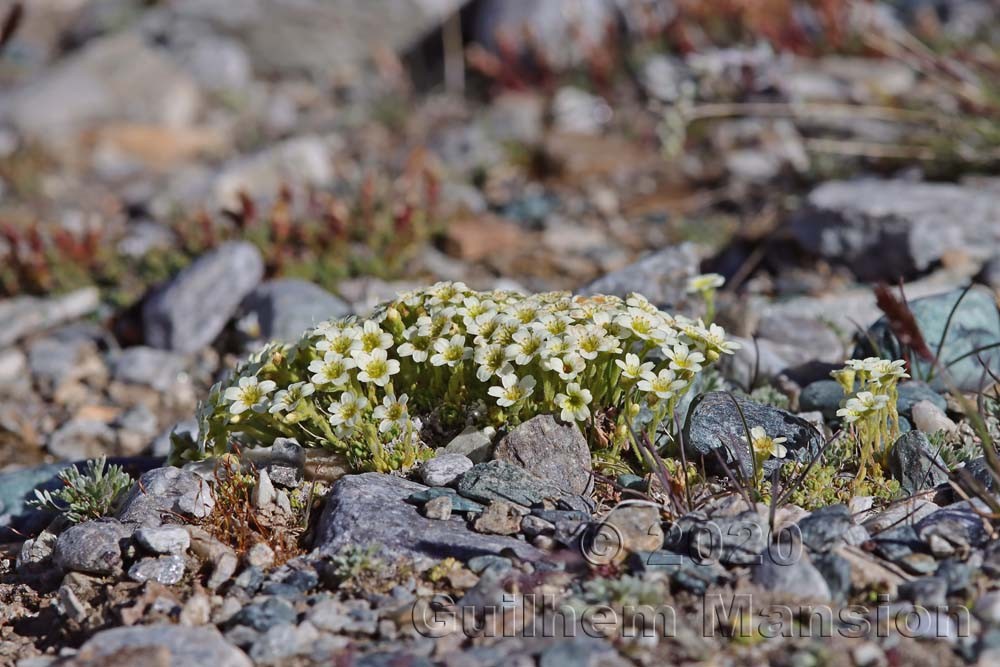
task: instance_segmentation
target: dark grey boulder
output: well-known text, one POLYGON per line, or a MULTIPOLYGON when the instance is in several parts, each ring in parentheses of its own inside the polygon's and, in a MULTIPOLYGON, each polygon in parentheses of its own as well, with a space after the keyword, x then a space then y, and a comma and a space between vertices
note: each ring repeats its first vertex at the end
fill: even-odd
MULTIPOLYGON (((753 473, 753 464, 746 430, 758 426, 763 427, 769 437, 786 437, 787 459, 806 460, 820 451, 823 444, 823 437, 811 423, 789 412, 722 392, 712 392, 703 395, 698 403, 688 413, 685 445, 690 457, 703 457, 709 468, 719 471, 718 459, 714 453, 717 448, 729 467, 737 463, 744 476, 749 479, 753 473)), ((775 463, 765 461, 765 471, 775 463)))

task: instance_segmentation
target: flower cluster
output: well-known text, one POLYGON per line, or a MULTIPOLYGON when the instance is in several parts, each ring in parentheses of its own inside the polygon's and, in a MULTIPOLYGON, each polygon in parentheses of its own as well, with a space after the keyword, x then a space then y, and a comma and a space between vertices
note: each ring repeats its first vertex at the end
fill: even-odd
POLYGON ((889 447, 899 436, 899 418, 897 408, 899 381, 910 376, 905 372, 905 362, 901 360, 890 360, 871 357, 861 360, 853 359, 848 361, 843 369, 831 373, 848 397, 837 413, 843 423, 853 429, 861 449, 858 478, 863 479, 867 465, 876 455, 883 468, 889 447))
POLYGON ((446 282, 404 295, 380 307, 367 319, 348 318, 326 322, 307 332, 296 345, 270 345, 241 366, 228 387, 215 386, 200 411, 202 441, 196 449, 175 453, 175 460, 222 453, 234 437, 252 445, 284 436, 347 453, 358 467, 383 470, 410 466, 432 442, 422 428, 428 418, 447 408, 479 426, 509 427, 538 414, 551 413, 581 429, 617 457, 628 444, 630 427, 644 403, 654 414, 652 429, 669 417, 702 368, 736 349, 719 326, 663 313, 640 295, 576 297, 564 292, 526 295, 505 291, 475 292, 461 283, 446 282))

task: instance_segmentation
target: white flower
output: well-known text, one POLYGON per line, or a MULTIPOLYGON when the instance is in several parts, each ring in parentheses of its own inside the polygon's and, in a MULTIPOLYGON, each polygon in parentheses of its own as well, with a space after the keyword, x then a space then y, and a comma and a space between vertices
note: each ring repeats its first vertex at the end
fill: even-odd
POLYGON ((671 369, 662 369, 655 375, 651 370, 643 373, 642 378, 637 384, 637 388, 641 391, 655 395, 657 398, 665 400, 672 398, 678 391, 686 386, 685 381, 676 379, 676 376, 671 369))
POLYGON ((311 380, 315 385, 332 385, 335 389, 345 386, 349 380, 348 371, 356 367, 355 361, 349 357, 345 357, 334 351, 328 351, 322 360, 314 360, 308 365, 308 370, 313 373, 311 380))
POLYGON ((624 361, 616 358, 615 363, 622 371, 622 376, 631 380, 637 380, 645 373, 651 371, 654 365, 653 361, 642 363, 639 357, 633 353, 628 353, 624 361))
POLYGON ((294 412, 298 407, 302 400, 316 392, 313 384, 306 382, 298 382, 290 385, 286 388, 278 391, 269 410, 272 414, 280 412, 294 412))
POLYGON ((387 350, 393 345, 393 339, 391 334, 384 332, 378 324, 370 320, 364 322, 363 329, 360 334, 360 348, 363 352, 368 353, 378 349, 387 350))
POLYGON ((455 309, 450 307, 435 311, 433 316, 424 315, 418 318, 416 323, 418 334, 423 337, 432 338, 436 338, 450 333, 454 325, 452 318, 455 314, 455 309))
POLYGON ((478 364, 477 377, 481 382, 488 382, 493 375, 502 376, 513 372, 513 368, 509 363, 508 349, 500 345, 489 345, 476 348, 474 358, 475 362, 478 364))
POLYGON ((439 282, 431 287, 429 291, 431 297, 428 302, 432 305, 436 305, 460 302, 464 295, 468 290, 467 286, 461 282, 439 282))
POLYGON ((400 362, 394 359, 388 359, 386 350, 377 348, 370 353, 357 351, 353 354, 359 370, 357 378, 360 382, 373 383, 383 388, 389 381, 391 377, 400 371, 400 362))
POLYGON ((560 357, 553 357, 545 361, 545 367, 557 373, 562 380, 566 381, 574 379, 586 369, 586 361, 579 354, 571 353, 560 357))
POLYGON ((615 324, 631 332, 642 340, 659 340, 665 338, 665 332, 662 330, 661 321, 654 315, 638 308, 629 308, 627 312, 619 315, 614 320, 615 324))
POLYGON ((896 381, 900 379, 909 377, 905 370, 906 361, 902 360, 875 359, 867 368, 870 375, 871 379, 881 383, 896 381))
POLYGON ((635 308, 651 314, 656 314, 661 312, 656 307, 656 306, 650 303, 647 298, 640 294, 636 293, 630 293, 626 299, 626 305, 631 308, 635 308))
POLYGON ((760 458, 768 457, 783 458, 787 455, 787 449, 782 443, 786 442, 787 438, 781 437, 773 438, 768 436, 764 428, 760 426, 754 426, 750 432, 753 452, 760 458))
POLYGON ((573 351, 573 342, 570 338, 563 336, 552 336, 546 340, 542 348, 542 357, 546 359, 553 357, 560 357, 573 351))
POLYGON ((663 348, 662 350, 665 356, 671 359, 669 366, 672 369, 678 371, 687 371, 692 373, 696 373, 702 370, 701 364, 705 361, 704 355, 699 352, 691 352, 688 346, 682 343, 679 343, 671 348, 663 348))
POLYGON ((316 349, 324 352, 329 351, 335 352, 343 356, 349 356, 351 352, 356 349, 360 349, 362 344, 360 338, 362 329, 354 326, 350 326, 342 329, 334 329, 329 331, 324 339, 316 343, 316 349))
POLYGON ((592 395, 590 391, 586 389, 582 389, 579 384, 574 382, 567 385, 566 389, 566 393, 558 393, 555 397, 555 403, 561 410, 560 418, 564 421, 584 421, 591 415, 588 407, 592 399, 592 395))
POLYGON ((436 353, 430 357, 431 364, 435 366, 441 366, 446 365, 453 367, 463 360, 471 357, 472 352, 470 348, 465 347, 465 337, 457 334, 450 339, 440 338, 434 341, 433 347, 436 353))
POLYGON ((228 411, 237 416, 249 409, 259 413, 265 412, 268 401, 268 396, 276 387, 276 383, 269 380, 260 382, 256 376, 251 375, 240 377, 237 386, 227 388, 223 395, 224 400, 232 402, 228 411))
POLYGON ((488 390, 488 394, 497 398, 498 405, 502 407, 508 407, 522 400, 531 394, 536 384, 536 379, 532 376, 528 375, 518 379, 512 372, 501 377, 502 386, 491 386, 488 390))
POLYGON ((508 356, 514 360, 517 365, 525 365, 531 362, 539 352, 543 344, 543 340, 540 334, 528 328, 522 328, 513 335, 513 343, 507 347, 508 356))
POLYGON ((722 286, 725 282, 724 277, 716 273, 710 273, 692 277, 687 284, 687 292, 691 293, 700 292, 706 292, 714 290, 722 286))
POLYGON ((375 407, 372 414, 373 418, 380 420, 379 429, 382 434, 388 431, 395 425, 404 426, 408 417, 408 410, 407 406, 408 396, 403 393, 398 399, 391 394, 387 394, 383 399, 382 404, 375 407))
POLYGON ((397 354, 401 357, 412 357, 413 362, 420 363, 426 361, 429 355, 429 350, 431 346, 431 339, 417 334, 416 328, 410 327, 403 333, 408 340, 397 347, 397 354))
POLYGON ((329 420, 339 435, 345 435, 351 432, 360 419, 368 404, 368 399, 349 390, 344 392, 339 400, 331 403, 329 410, 330 414, 329 420))
POLYGON ((609 335, 601 326, 592 325, 584 327, 574 327, 570 334, 574 340, 577 351, 585 359, 592 360, 596 358, 599 353, 606 352, 617 353, 621 352, 619 339, 609 335))
POLYGON ((538 318, 534 325, 538 330, 543 331, 550 336, 558 336, 565 333, 573 320, 561 313, 545 313, 538 318))

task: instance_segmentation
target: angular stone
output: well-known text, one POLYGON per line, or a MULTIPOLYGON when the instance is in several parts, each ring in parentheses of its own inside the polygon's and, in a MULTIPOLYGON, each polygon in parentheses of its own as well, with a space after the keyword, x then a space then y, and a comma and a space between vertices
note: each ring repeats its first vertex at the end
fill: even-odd
POLYGON ((483 463, 491 457, 493 446, 491 438, 480 430, 469 426, 461 433, 451 440, 445 447, 443 451, 448 454, 459 454, 468 457, 474 464, 483 463))
POLYGON ((450 556, 463 560, 479 555, 490 553, 499 555, 502 551, 510 550, 521 558, 531 560, 541 557, 541 552, 522 541, 507 537, 477 534, 469 530, 464 521, 454 516, 445 522, 422 517, 414 506, 403 501, 416 492, 427 489, 421 485, 391 476, 374 472, 343 477, 333 485, 317 527, 315 546, 320 555, 334 555, 347 545, 378 544, 381 556, 388 558, 428 556, 434 558, 450 556))
POLYGON ((775 561, 770 552, 765 552, 762 562, 752 568, 751 579, 754 583, 772 592, 798 599, 822 602, 829 602, 832 598, 829 587, 824 577, 813 565, 807 555, 803 553, 800 557, 792 559, 788 563, 775 561))
POLYGON ((442 487, 447 486, 453 482, 461 475, 473 467, 473 462, 466 456, 459 454, 452 454, 442 453, 422 464, 420 468, 421 479, 427 485, 433 487, 442 487))
MULTIPOLYGON (((703 457, 709 468, 718 471, 720 467, 713 451, 719 448, 724 460, 731 466, 737 461, 744 477, 748 479, 753 476, 753 464, 751 456, 747 430, 758 426, 763 427, 769 437, 784 437, 789 459, 805 460, 819 452, 823 444, 823 437, 813 425, 789 412, 721 392, 711 392, 702 395, 702 399, 688 414, 688 437, 684 444, 691 457, 703 457)), ((774 463, 765 462, 765 470, 774 463)))
POLYGON ((139 524, 147 526, 160 526, 165 520, 172 521, 177 519, 176 515, 199 519, 207 517, 215 507, 215 501, 209 484, 191 472, 180 468, 166 467, 151 470, 144 474, 123 501, 117 515, 122 522, 139 524))
POLYGON ((427 501, 422 508, 425 516, 430 519, 441 520, 448 520, 451 516, 453 510, 451 497, 443 495, 427 501))
POLYGON ((143 306, 142 313, 144 333, 147 344, 154 347, 185 353, 192 353, 212 343, 235 312, 243 298, 259 283, 264 271, 263 261, 258 250, 249 242, 226 242, 200 257, 171 280, 148 297, 143 306))
POLYGON ((142 346, 124 348, 113 357, 113 378, 121 382, 148 386, 162 392, 170 390, 177 382, 186 365, 183 357, 170 351, 142 346))
POLYGON ((492 501, 474 522, 474 527, 477 532, 500 535, 513 535, 519 533, 522 515, 512 504, 502 501, 492 501))
POLYGON ((158 527, 146 526, 139 527, 134 534, 135 540, 144 548, 153 553, 167 555, 184 553, 190 545, 190 536, 186 528, 182 526, 171 526, 167 525, 158 527))
POLYGON ((584 546, 589 560, 600 563, 623 562, 631 553, 644 552, 654 552, 663 548, 664 538, 659 509, 650 504, 622 504, 612 510, 603 520, 590 540, 584 546))
POLYGON ((840 504, 821 508, 798 522, 798 528, 801 535, 803 545, 807 547, 813 552, 826 552, 830 551, 842 543, 847 532, 853 525, 850 512, 847 506, 840 504))
POLYGON ((591 455, 587 442, 579 428, 574 424, 561 424, 551 415, 538 415, 521 424, 500 440, 495 449, 494 455, 495 459, 515 464, 571 494, 589 494, 593 487, 591 455))
POLYGON ((933 488, 948 480, 948 467, 922 431, 909 431, 898 438, 889 452, 889 471, 900 483, 902 490, 908 494, 913 494, 926 489, 933 488))

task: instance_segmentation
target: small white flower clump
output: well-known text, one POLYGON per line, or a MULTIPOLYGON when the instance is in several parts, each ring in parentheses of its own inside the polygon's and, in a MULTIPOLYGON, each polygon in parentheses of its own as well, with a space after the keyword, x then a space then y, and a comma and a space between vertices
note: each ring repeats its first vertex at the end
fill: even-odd
POLYGON ((858 479, 863 479, 868 464, 874 459, 883 467, 890 447, 900 434, 899 419, 897 407, 899 381, 909 377, 905 370, 905 361, 870 357, 862 360, 852 359, 847 361, 844 368, 832 373, 848 397, 836 414, 855 434, 860 448, 858 479))
POLYGON ((508 427, 537 414, 551 413, 586 430, 613 423, 615 432, 603 432, 600 440, 617 448, 626 444, 630 425, 643 403, 652 408, 655 426, 670 415, 697 375, 708 365, 737 348, 718 325, 667 314, 636 293, 625 299, 607 296, 580 297, 560 292, 527 296, 507 291, 476 292, 457 282, 446 282, 404 295, 378 308, 372 317, 362 320, 353 317, 324 323, 311 330, 295 345, 271 345, 238 369, 231 386, 214 388, 202 409, 203 429, 200 456, 221 452, 235 435, 257 442, 284 436, 351 454, 359 467, 390 469, 411 465, 425 448, 421 436, 422 421, 443 407, 483 415, 478 426, 508 427))

